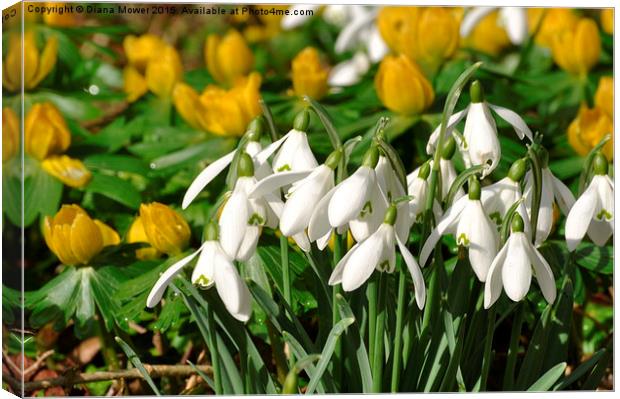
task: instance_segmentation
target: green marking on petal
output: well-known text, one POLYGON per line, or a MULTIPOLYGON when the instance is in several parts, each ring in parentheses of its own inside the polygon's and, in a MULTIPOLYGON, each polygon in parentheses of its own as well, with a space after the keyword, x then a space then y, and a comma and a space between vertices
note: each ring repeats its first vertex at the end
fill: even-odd
POLYGON ((253 213, 251 217, 250 217, 248 221, 248 225, 260 226, 264 225, 265 221, 265 220, 263 217, 256 213, 253 213))
POLYGON ((196 281, 195 284, 199 286, 199 288, 204 289, 210 288, 209 287, 210 283, 211 283, 209 279, 204 275, 200 275, 196 281))
POLYGON ((378 267, 378 270, 383 272, 389 270, 389 261, 387 260, 385 260, 381 262, 378 267))
POLYGON ((470 245, 470 242, 468 238, 465 234, 465 233, 460 234, 457 239, 457 244, 460 245, 467 247, 470 245))
POLYGON ((286 164, 277 169, 277 172, 290 171, 291 171, 291 168, 289 164, 286 164))
POLYGON ((596 215, 595 219, 599 220, 600 221, 607 220, 611 220, 613 219, 613 215, 608 211, 604 209, 603 209, 596 215))
POLYGON ((502 223, 502 218, 499 212, 495 212, 489 215, 490 219, 494 221, 497 225, 501 225, 502 223))
POLYGON ((364 218, 367 215, 372 214, 373 210, 371 201, 367 201, 364 205, 360 213, 360 218, 364 218))

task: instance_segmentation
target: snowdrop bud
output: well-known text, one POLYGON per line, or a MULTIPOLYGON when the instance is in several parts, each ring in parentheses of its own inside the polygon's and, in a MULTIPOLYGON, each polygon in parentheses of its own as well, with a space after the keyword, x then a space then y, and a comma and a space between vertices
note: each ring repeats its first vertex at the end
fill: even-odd
POLYGON ((524 223, 522 217, 517 213, 515 213, 512 219, 511 227, 513 233, 519 232, 523 232, 524 230, 524 223))
POLYGON ((423 163, 421 166, 418 173, 418 177, 422 179, 422 180, 426 180, 430 174, 430 163, 428 162, 423 163))
POLYGON ((608 162, 604 155, 602 153, 598 152, 597 152, 594 157, 592 165, 595 175, 607 175, 608 171, 608 162))
POLYGON ((442 149, 441 156, 444 160, 448 160, 452 159, 456 149, 456 143, 453 136, 451 134, 446 140, 444 144, 442 149))
POLYGON ((243 153, 240 157, 238 163, 238 177, 249 177, 254 176, 254 164, 252 159, 247 153, 243 153))
POLYGON ((545 168, 548 166, 548 162, 549 156, 548 152, 545 148, 541 146, 537 151, 537 153, 540 163, 541 168, 545 168))
POLYGON ((248 126, 246 133, 249 140, 252 141, 259 141, 261 136, 263 132, 264 124, 264 118, 261 114, 252 120, 248 126))
POLYGON ((342 155, 342 151, 341 149, 337 149, 330 154, 324 163, 326 166, 333 170, 335 170, 337 167, 341 159, 342 155))
POLYGON ((209 222, 205 228, 205 241, 217 241, 218 239, 219 231, 219 227, 217 223, 217 222, 213 220, 209 222))
POLYGON ((366 152, 363 158, 362 165, 373 169, 375 168, 379 160, 379 151, 376 145, 371 145, 371 146, 366 152))
POLYGON ((306 132, 308 128, 309 122, 309 116, 310 118, 309 112, 307 108, 303 108, 305 109, 303 110, 296 115, 293 126, 295 130, 306 132))
POLYGON ((477 178, 473 177, 470 177, 469 180, 468 184, 469 192, 468 190, 469 198, 469 199, 474 200, 480 200, 481 194, 481 189, 480 184, 477 178))
POLYGON ((389 225, 392 226, 394 225, 397 217, 397 209, 396 205, 392 204, 388 208, 385 213, 384 222, 384 223, 389 225))
POLYGON ((473 82, 472 83, 470 87, 470 92, 471 102, 474 103, 479 103, 484 101, 484 94, 482 86, 480 82, 480 81, 477 80, 473 82))
POLYGON ((525 158, 521 158, 514 162, 508 172, 508 176, 512 181, 517 182, 521 181, 521 180, 525 174, 527 167, 527 162, 525 158))

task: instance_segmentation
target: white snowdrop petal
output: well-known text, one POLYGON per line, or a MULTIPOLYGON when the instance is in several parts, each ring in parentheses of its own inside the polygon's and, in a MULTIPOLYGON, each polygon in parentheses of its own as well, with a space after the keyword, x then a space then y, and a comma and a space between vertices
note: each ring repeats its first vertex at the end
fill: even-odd
POLYGON ((504 120, 510 124, 514 128, 516 133, 521 140, 526 136, 531 142, 533 139, 533 135, 531 131, 525 122, 518 114, 513 111, 503 107, 491 104, 489 104, 490 108, 496 113, 504 120))
POLYGON ((214 283, 214 269, 216 252, 216 248, 219 247, 219 243, 215 241, 207 241, 202 245, 202 250, 192 274, 191 279, 192 284, 196 285, 197 283, 202 288, 210 288, 214 283), (201 285, 206 282, 206 286, 201 285))
POLYGON ((457 229, 457 243, 463 233, 469 241, 468 250, 470 263, 476 275, 481 282, 485 282, 489 268, 493 261, 497 253, 498 237, 495 225, 484 212, 480 201, 474 200, 470 200, 468 205, 463 211, 457 229))
POLYGON ((307 235, 305 231, 301 232, 293 235, 292 237, 293 239, 303 252, 310 252, 311 248, 311 245, 307 235))
POLYGON ((242 279, 234 265, 221 254, 216 257, 215 274, 215 283, 218 294, 229 313, 238 320, 242 322, 248 321, 251 314, 251 295, 245 283, 242 279))
POLYGON ((548 179, 551 183, 553 187, 554 195, 560 208, 564 214, 568 214, 575 202, 575 197, 565 184, 553 175, 549 169, 545 168, 542 173, 548 174, 548 179))
POLYGON ((358 216, 370 198, 375 181, 375 173, 373 169, 363 166, 359 168, 350 176, 338 185, 336 187, 328 207, 328 214, 330 225, 333 227, 341 226, 358 216))
POLYGON ((197 251, 183 258, 168 268, 159 278, 152 288, 147 298, 146 305, 147 307, 151 308, 157 305, 160 301, 166 289, 170 283, 179 272, 201 252, 202 248, 197 251))
POLYGON ((306 177, 312 173, 312 170, 306 170, 304 171, 291 171, 275 173, 259 181, 254 188, 249 194, 249 198, 259 198, 282 187, 296 182, 306 177))
POLYGON ((246 227, 245 233, 242 240, 240 244, 236 256, 233 258, 240 261, 246 261, 250 259, 252 255, 256 252, 256 249, 261 230, 261 227, 250 225, 246 227))
POLYGON ((603 221, 592 220, 588 228, 587 233, 593 243, 599 246, 604 246, 613 234, 613 222, 609 222, 603 221))
POLYGON ((422 273, 418 264, 415 259, 401 239, 397 235, 396 240, 400 251, 411 275, 414 285, 414 292, 417 304, 419 309, 423 309, 425 304, 426 292, 425 284, 422 273))
POLYGON ((330 229, 324 236, 317 239, 316 242, 318 249, 322 251, 323 250, 328 246, 330 240, 333 233, 333 229, 330 229))
POLYGON ((312 17, 314 13, 306 12, 306 10, 311 11, 317 11, 320 7, 320 5, 306 5, 298 4, 290 7, 289 14, 284 16, 281 21, 281 26, 283 30, 291 30, 303 25, 312 17))
POLYGON ((328 284, 332 286, 338 284, 342 283, 342 278, 343 270, 347 267, 348 261, 351 256, 358 248, 360 244, 358 243, 352 247, 338 263, 334 269, 329 279, 328 284))
POLYGON ((256 155, 255 161, 261 164, 265 163, 270 156, 277 150, 281 147, 280 146, 288 140, 292 132, 290 131, 282 137, 276 141, 269 144, 266 148, 256 155))
POLYGON ((356 241, 361 242, 375 232, 382 222, 387 208, 387 202, 378 184, 374 183, 368 202, 368 206, 365 206, 360 215, 349 222, 350 229, 353 236, 356 241))
POLYGON ((328 216, 328 208, 334 193, 338 186, 336 186, 326 193, 325 195, 317 204, 310 219, 308 229, 308 235, 311 242, 317 241, 319 238, 323 237, 332 230, 328 216))
POLYGON ((355 19, 341 30, 337 38, 334 47, 335 54, 340 54, 354 47, 360 35, 360 31, 368 26, 372 22, 373 16, 370 12, 364 16, 361 16, 355 19))
POLYGON ((381 256, 384 243, 384 238, 385 230, 382 227, 366 240, 360 244, 356 251, 352 253, 342 273, 342 284, 343 290, 347 292, 352 291, 360 287, 370 277, 377 266, 381 256))
POLYGON ((534 269, 537 281, 545 298, 548 303, 553 303, 556 297, 556 285, 552 270, 547 262, 537 249, 533 247, 526 236, 522 232, 518 238, 522 241, 522 245, 528 250, 530 260, 534 269))
POLYGON ((565 232, 566 243, 569 251, 574 251, 579 243, 581 242, 594 216, 595 211, 597 207, 597 191, 595 186, 591 184, 590 185, 574 204, 566 219, 565 232))
POLYGON ((460 33, 461 37, 467 37, 473 30, 483 18, 495 10, 495 7, 474 7, 465 14, 462 20, 460 28, 460 33))
POLYGON ((249 211, 249 204, 245 193, 240 190, 236 187, 231 196, 224 206, 219 220, 220 240, 222 247, 229 257, 235 258, 245 235, 245 231, 248 225, 249 211))
POLYGON ((370 60, 373 64, 378 62, 384 58, 389 52, 389 48, 383 39, 376 25, 373 24, 370 31, 367 49, 370 60))
POLYGON ((613 185, 609 184, 609 179, 607 176, 595 175, 592 180, 594 185, 596 183, 599 200, 599 205, 601 209, 597 209, 597 213, 594 218, 597 220, 614 221, 614 194, 613 185))
POLYGON ((467 204, 468 197, 463 197, 455 202, 446 212, 441 220, 433 230, 426 241, 420 253, 420 265, 424 266, 429 256, 442 235, 447 231, 457 225, 458 219, 467 204))
MULTIPOLYGON (((454 127, 459 122, 466 116, 471 106, 467 106, 466 108, 451 115, 448 121, 448 125, 445 133, 446 135, 451 134, 451 132, 454 127)), ((433 154, 435 150, 439 137, 441 127, 441 123, 432 133, 427 143, 426 150, 427 154, 433 154)))
POLYGON ((511 42, 516 45, 521 45, 527 37, 528 33, 528 26, 526 9, 519 7, 502 7, 500 10, 500 19, 506 31, 511 42))
POLYGON ((511 239, 510 237, 508 241, 497 254, 491 265, 485 282, 484 303, 485 310, 489 308, 497 301, 501 294, 503 285, 502 282, 502 270, 507 257, 509 243, 511 239))
POLYGON ((529 290, 532 274, 532 267, 527 250, 523 245, 522 241, 518 237, 509 240, 507 258, 502 269, 502 280, 505 292, 509 298, 516 302, 522 300, 529 290))
POLYGON ((210 164, 196 177, 187 190, 182 201, 182 208, 186 209, 191 203, 206 186, 229 165, 234 157, 236 150, 234 150, 210 164))
POLYGON ((334 66, 330 71, 328 79, 328 84, 331 86, 340 87, 344 87, 353 85, 359 82, 364 72, 360 73, 357 63, 352 59, 341 62, 334 66))

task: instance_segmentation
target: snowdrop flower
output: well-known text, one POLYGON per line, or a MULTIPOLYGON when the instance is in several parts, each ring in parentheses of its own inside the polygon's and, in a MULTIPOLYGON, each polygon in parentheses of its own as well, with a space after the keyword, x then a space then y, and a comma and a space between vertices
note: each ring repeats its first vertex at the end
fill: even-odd
MULTIPOLYGON (((444 143, 440 158, 440 168, 442 188, 441 200, 445 199, 452 185, 457 177, 456 170, 452 161, 456 148, 456 139, 452 136, 448 136, 444 143)), ((409 193, 413 195, 411 185, 411 183, 415 181, 414 178, 418 176, 421 166, 407 176, 407 180, 409 187, 409 193)), ((455 201, 460 198, 465 194, 462 188, 459 188, 454 198, 455 201)), ((430 160, 428 164, 432 169, 433 164, 433 160, 430 160)), ((430 152, 430 153, 434 152, 434 148, 430 152)))
MULTIPOLYGON (((533 139, 532 133, 521 117, 511 110, 485 102, 481 84, 475 80, 470 87, 471 104, 461 111, 454 114, 449 118, 446 130, 446 135, 452 134, 453 128, 462 118, 466 116, 464 133, 462 143, 459 143, 467 154, 464 158, 466 166, 481 165, 485 166, 482 177, 486 176, 492 172, 499 162, 501 155, 501 149, 498 137, 496 124, 491 113, 491 109, 512 126, 520 139, 527 137, 531 140, 533 139)), ((427 153, 431 154, 439 137, 440 126, 432 133, 427 146, 427 153)))
MULTIPOLYGON (((503 26, 511 42, 515 45, 519 45, 523 43, 527 37, 528 32, 527 9, 523 7, 500 7, 498 15, 499 24, 503 26)), ((467 37, 484 17, 496 10, 496 7, 475 7, 465 14, 461 23, 460 33, 463 38, 467 37)))
POLYGON ((565 233, 566 240, 569 251, 574 251, 581 241, 587 231, 588 235, 595 244, 599 246, 603 246, 611 236, 614 230, 614 184, 607 174, 608 168, 607 159, 600 153, 596 153, 593 164, 595 174, 592 179, 588 187, 579 198, 571 209, 566 220, 565 233))
MULTIPOLYGON (((547 153, 543 149, 541 162, 542 164, 542 181, 541 198, 536 229, 536 234, 535 245, 538 247, 547 239, 551 231, 553 223, 553 203, 555 198, 560 209, 567 216, 576 199, 566 185, 553 175, 547 165, 547 153)), ((525 196, 527 209, 529 218, 531 219, 533 196, 533 179, 532 172, 528 171, 525 177, 525 196)))
POLYGON ((309 114, 307 109, 305 109, 297 115, 294 122, 294 128, 291 130, 279 140, 279 148, 273 158, 272 167, 275 173, 286 171, 302 171, 316 168, 318 164, 313 154, 309 145, 306 132, 309 122, 309 114))
POLYGON ((516 302, 522 300, 528 292, 531 284, 532 268, 543 295, 548 303, 553 303, 556 297, 556 287, 554 277, 550 266, 541 254, 530 242, 523 230, 524 224, 522 218, 516 213, 512 221, 512 232, 509 238, 494 260, 489 270, 488 277, 485 284, 484 305, 487 309, 495 303, 499 297, 503 287, 510 299, 516 302))
POLYGON ((292 172, 282 172, 271 175, 260 182, 250 194, 250 198, 258 198, 267 193, 287 185, 292 184, 285 196, 287 200, 284 204, 280 216, 280 231, 286 236, 293 236, 304 232, 308 227, 313 211, 318 203, 334 186, 334 172, 342 156, 342 150, 336 150, 330 154, 325 163, 311 170, 292 172))
MULTIPOLYGON (((405 197, 407 194, 395 171, 387 157, 380 155, 375 170, 378 185, 381 193, 383 193, 388 203, 394 203, 397 199, 405 197)), ((408 206, 408 201, 400 201, 395 205, 400 216, 396 222, 396 230, 403 241, 407 241, 407 233, 410 229, 414 221, 409 215, 408 206)))
POLYGON ((276 227, 278 221, 274 218, 269 218, 269 205, 264 198, 254 199, 249 198, 249 194, 253 191, 257 181, 254 175, 254 163, 249 155, 243 153, 239 159, 237 180, 229 198, 223 206, 219 221, 220 233, 220 241, 223 249, 231 259, 246 261, 253 255, 263 226, 276 227))
POLYGON ((476 178, 470 178, 468 197, 463 197, 452 205, 446 212, 423 246, 420 256, 420 263, 424 265, 430 254, 443 234, 450 233, 455 234, 457 244, 468 248, 470 264, 481 283, 486 280, 489 268, 498 251, 499 239, 496 227, 486 214, 480 201, 481 193, 480 185, 476 178))
POLYGON ((395 230, 394 226, 397 220, 398 213, 396 205, 391 205, 385 213, 384 221, 376 231, 365 240, 356 244, 339 262, 330 277, 329 284, 334 285, 341 283, 344 291, 352 291, 360 287, 372 274, 375 269, 384 272, 392 273, 395 269, 396 251, 395 247, 397 245, 412 276, 415 290, 416 303, 421 310, 424 306, 426 293, 423 277, 419 266, 395 230))
POLYGON ((216 223, 212 222, 206 228, 206 240, 197 251, 179 261, 170 267, 162 274, 149 293, 146 305, 150 308, 155 307, 160 301, 168 285, 196 256, 200 255, 191 277, 192 283, 204 289, 210 288, 214 285, 228 312, 239 321, 244 322, 248 321, 251 314, 251 295, 245 283, 240 276, 231 259, 224 251, 217 239, 218 229, 216 223))
POLYGON ((309 223, 308 234, 310 241, 316 241, 320 248, 327 244, 332 231, 335 227, 341 233, 348 225, 355 240, 359 242, 371 235, 381 224, 382 217, 388 205, 387 200, 378 183, 375 169, 379 160, 379 151, 375 144, 365 154, 362 164, 353 174, 329 191, 318 203, 309 223))
MULTIPOLYGON (((407 176, 408 194, 413 197, 409 203, 409 211, 410 219, 414 222, 420 222, 425 208, 426 198, 429 192, 429 186, 428 179, 432 163, 432 159, 422 165, 407 176)), ((433 211, 437 220, 441 217, 442 209, 435 197, 433 205, 433 211)))

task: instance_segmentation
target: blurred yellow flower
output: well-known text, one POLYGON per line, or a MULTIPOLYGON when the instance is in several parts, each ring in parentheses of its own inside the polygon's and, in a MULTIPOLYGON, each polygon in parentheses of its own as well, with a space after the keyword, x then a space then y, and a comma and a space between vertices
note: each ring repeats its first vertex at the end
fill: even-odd
POLYGON ((188 85, 183 83, 178 83, 175 87, 173 94, 173 99, 177 112, 194 128, 222 136, 242 136, 250 121, 262 112, 259 103, 261 78, 259 74, 255 72, 246 77, 239 78, 231 89, 227 90, 214 85, 207 86, 201 95, 188 85))
POLYGON ((306 95, 316 100, 321 99, 327 92, 328 87, 327 84, 329 68, 321 62, 320 56, 317 50, 312 47, 307 47, 298 53, 292 61, 292 66, 291 68, 294 93, 300 97, 306 95))
POLYGON ((63 117, 55 106, 51 103, 39 103, 33 105, 27 115, 24 124, 25 146, 25 152, 38 160, 42 160, 51 155, 60 154, 67 150, 71 142, 71 135, 63 117))
POLYGON ((553 37, 552 44, 552 54, 555 61, 561 68, 572 74, 581 76, 586 75, 593 66, 597 64, 601 51, 601 41, 598 28, 596 24, 592 19, 582 17, 572 29, 565 30, 553 37))
POLYGON ((430 83, 422 73, 418 66, 405 55, 401 54, 397 56, 387 56, 382 60, 375 78, 375 88, 378 96, 382 103, 389 109, 395 112, 405 115, 412 115, 419 114, 430 106, 434 99, 434 94, 433 89, 430 83))
POLYGON ((533 33, 544 14, 544 18, 542 21, 538 32, 535 37, 535 42, 539 45, 544 47, 551 48, 553 42, 553 38, 564 31, 573 29, 579 20, 578 16, 574 13, 572 9, 566 8, 528 8, 527 12, 528 16, 528 26, 530 33, 533 33))
POLYGON ((179 54, 173 47, 167 44, 160 38, 151 34, 146 34, 138 37, 132 35, 125 37, 123 45, 129 64, 124 69, 123 74, 124 82, 123 86, 129 102, 134 102, 149 90, 156 95, 163 98, 170 97, 175 84, 182 80, 183 68, 179 54))
MULTIPOLYGON (((50 36, 46 42, 41 53, 37 46, 36 33, 32 30, 28 30, 24 33, 23 40, 24 90, 30 90, 37 86, 52 70, 57 60, 58 42, 56 36, 50 36)), ((8 50, 4 59, 3 66, 3 84, 6 89, 10 91, 18 91, 21 87, 22 73, 22 36, 18 33, 14 32, 9 35, 8 50)))
MULTIPOLYGON (((43 18, 44 23, 50 26, 59 27, 69 27, 76 26, 77 22, 77 13, 73 13, 65 12, 61 13, 55 12, 50 13, 44 13, 43 18)), ((44 5, 47 7, 54 6, 59 8, 64 7, 68 3, 58 3, 54 2, 52 3, 48 2, 44 5)))
POLYGON ((215 33, 208 36, 205 45, 204 52, 207 68, 212 77, 219 83, 228 86, 232 85, 239 77, 245 76, 252 70, 254 63, 254 57, 251 50, 242 36, 238 31, 231 29, 223 38, 215 33))
POLYGON ((613 104, 614 84, 612 76, 605 76, 600 78, 598 86, 594 98, 595 106, 600 108, 607 113, 608 116, 613 119, 613 104))
MULTIPOLYGON (((138 215, 134 220, 127 233, 127 237, 126 238, 128 243, 149 243, 142 221, 142 220, 138 215)), ((136 258, 143 260, 154 259, 160 256, 160 252, 156 249, 152 247, 147 247, 136 250, 136 258)))
POLYGON ((190 236, 190 230, 188 225, 181 215, 166 205, 156 202, 152 202, 151 204, 140 204, 139 215, 144 231, 148 240, 152 247, 163 253, 170 255, 175 255, 180 253, 187 246, 190 236))
POLYGON ((46 216, 44 220, 43 229, 44 238, 47 245, 63 264, 70 265, 86 264, 106 246, 119 244, 120 239, 117 233, 110 227, 101 221, 92 219, 79 205, 63 205, 53 218, 46 216))
POLYGON ((444 61, 452 57, 458 49, 460 40, 459 27, 463 9, 453 7, 449 8, 443 7, 386 7, 380 11, 377 22, 381 35, 393 52, 405 54, 420 65, 423 71, 429 76, 434 74, 444 61))
POLYGON ((601 15, 600 16, 601 20, 601 24, 604 32, 608 34, 613 35, 614 31, 614 9, 612 8, 606 8, 601 11, 601 15))
POLYGON ((11 159, 16 156, 19 150, 20 138, 20 134, 19 119, 15 112, 10 107, 4 107, 2 111, 2 159, 3 163, 11 159))
POLYGON ((41 164, 42 168, 49 174, 55 177, 61 181, 66 185, 71 187, 80 188, 84 187, 90 180, 92 176, 90 172, 80 160, 71 158, 65 155, 58 156, 52 156, 43 160, 41 164))
POLYGON ((494 11, 486 16, 481 20, 467 37, 463 39, 463 44, 467 47, 495 56, 499 55, 505 48, 511 45, 511 41, 507 34, 505 29, 499 24, 498 12, 494 11))
MULTIPOLYGON (((613 134, 613 122, 610 116, 600 107, 589 108, 585 105, 581 105, 577 116, 570 124, 567 132, 568 136, 568 142, 579 155, 584 156, 588 154, 600 141, 606 134, 613 134)), ((613 158, 613 136, 612 139, 605 144, 603 148, 604 155, 610 160, 613 158)))

